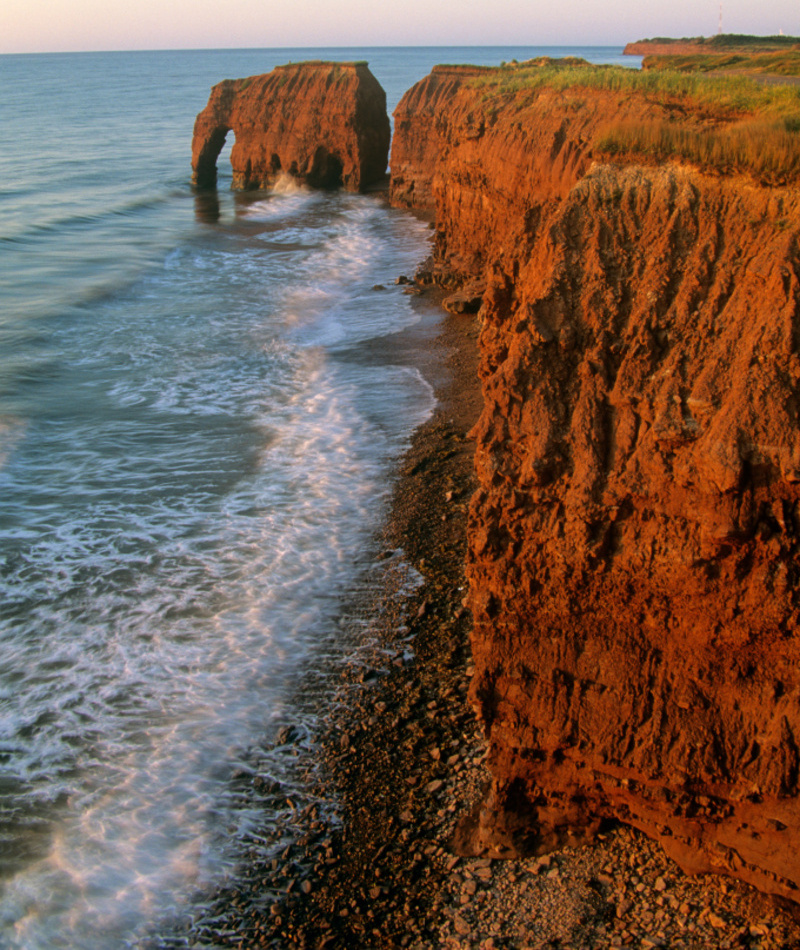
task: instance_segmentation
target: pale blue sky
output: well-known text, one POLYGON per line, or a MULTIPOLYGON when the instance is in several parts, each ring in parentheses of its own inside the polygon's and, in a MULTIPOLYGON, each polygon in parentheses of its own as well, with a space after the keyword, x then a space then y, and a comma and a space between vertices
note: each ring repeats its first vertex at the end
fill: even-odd
MULTIPOLYGON (((712 35, 718 31, 719 0, 665 0, 661 3, 646 3, 641 0, 405 0, 393 4, 370 0, 190 0, 0 0, 0 53, 91 50, 311 46, 433 45, 622 45, 625 41, 656 35, 712 35)), ((725 32, 766 34, 782 31, 800 36, 800 5, 794 0, 723 0, 723 28, 725 32)))

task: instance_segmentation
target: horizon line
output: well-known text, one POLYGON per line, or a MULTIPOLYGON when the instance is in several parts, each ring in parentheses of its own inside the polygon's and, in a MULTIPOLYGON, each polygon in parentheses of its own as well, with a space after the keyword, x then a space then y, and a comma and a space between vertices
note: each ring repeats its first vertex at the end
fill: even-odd
POLYGON ((241 51, 252 52, 274 50, 307 50, 400 49, 465 49, 548 48, 555 49, 573 47, 591 49, 609 49, 618 48, 622 50, 629 41, 621 43, 587 43, 583 42, 539 43, 498 43, 432 44, 383 44, 379 43, 366 45, 312 45, 304 46, 280 44, 272 46, 166 47, 152 47, 132 49, 123 48, 73 50, 36 50, 0 52, 0 56, 67 55, 83 55, 117 53, 168 53, 214 52, 223 51, 232 52, 241 51))

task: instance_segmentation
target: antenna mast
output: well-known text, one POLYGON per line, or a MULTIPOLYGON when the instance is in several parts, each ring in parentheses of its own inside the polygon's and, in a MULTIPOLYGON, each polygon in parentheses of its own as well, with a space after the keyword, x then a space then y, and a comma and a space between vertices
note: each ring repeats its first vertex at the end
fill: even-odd
POLYGON ((722 35, 722 0, 720 0, 719 9, 719 18, 718 31, 718 35, 722 35))

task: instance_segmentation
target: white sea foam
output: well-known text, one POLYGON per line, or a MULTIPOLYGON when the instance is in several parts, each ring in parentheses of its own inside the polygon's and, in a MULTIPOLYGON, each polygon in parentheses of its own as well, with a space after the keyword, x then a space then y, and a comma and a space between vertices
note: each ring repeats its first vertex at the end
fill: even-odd
POLYGON ((228 777, 245 762, 244 747, 266 742, 286 713, 283 707, 296 676, 332 647, 339 605, 386 500, 388 466, 434 403, 430 388, 415 368, 346 358, 346 348, 414 323, 417 317, 401 293, 374 294, 369 287, 420 256, 421 226, 409 219, 389 217, 367 198, 312 195, 301 192, 269 197, 247 220, 265 219, 267 238, 231 227, 177 248, 130 293, 98 303, 85 320, 60 327, 53 344, 62 354, 58 396, 45 390, 20 443, 1 470, 4 515, 0 567, 0 765, 5 783, 0 805, 19 818, 3 839, 14 871, 0 895, 0 930, 8 948, 94 950, 120 945, 226 872, 237 855, 224 830, 235 827, 250 844, 255 815, 238 812, 230 801, 228 777), (280 226, 270 217, 272 205, 282 205, 280 226))
POLYGON ((283 217, 300 212, 323 202, 324 196, 306 187, 295 178, 287 174, 282 174, 269 191, 269 197, 250 203, 242 213, 249 219, 262 220, 268 220, 278 217, 283 217))
POLYGON ((310 189, 305 186, 296 178, 286 173, 281 173, 270 190, 277 195, 293 195, 302 194, 306 195, 311 193, 310 189))

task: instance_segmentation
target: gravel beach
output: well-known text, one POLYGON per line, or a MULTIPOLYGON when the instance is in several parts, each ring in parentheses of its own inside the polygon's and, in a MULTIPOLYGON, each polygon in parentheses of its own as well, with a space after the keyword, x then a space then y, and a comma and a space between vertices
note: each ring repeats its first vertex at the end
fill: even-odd
POLYGON ((383 565, 383 590, 369 593, 360 608, 371 630, 369 655, 342 667, 333 710, 316 742, 305 777, 312 785, 311 801, 293 821, 292 838, 274 861, 252 864, 236 889, 218 896, 219 925, 195 928, 191 941, 170 946, 302 948, 451 948, 455 950, 627 948, 800 948, 800 928, 791 911, 737 882, 709 876, 688 878, 653 843, 627 827, 608 827, 591 846, 523 860, 462 859, 453 853, 449 843, 458 820, 477 802, 488 782, 483 738, 468 703, 470 617, 463 605, 466 510, 473 490, 471 429, 481 408, 477 368, 478 318, 443 314, 432 345, 438 405, 431 419, 418 431, 402 465, 385 534, 380 540, 376 562, 383 565))

